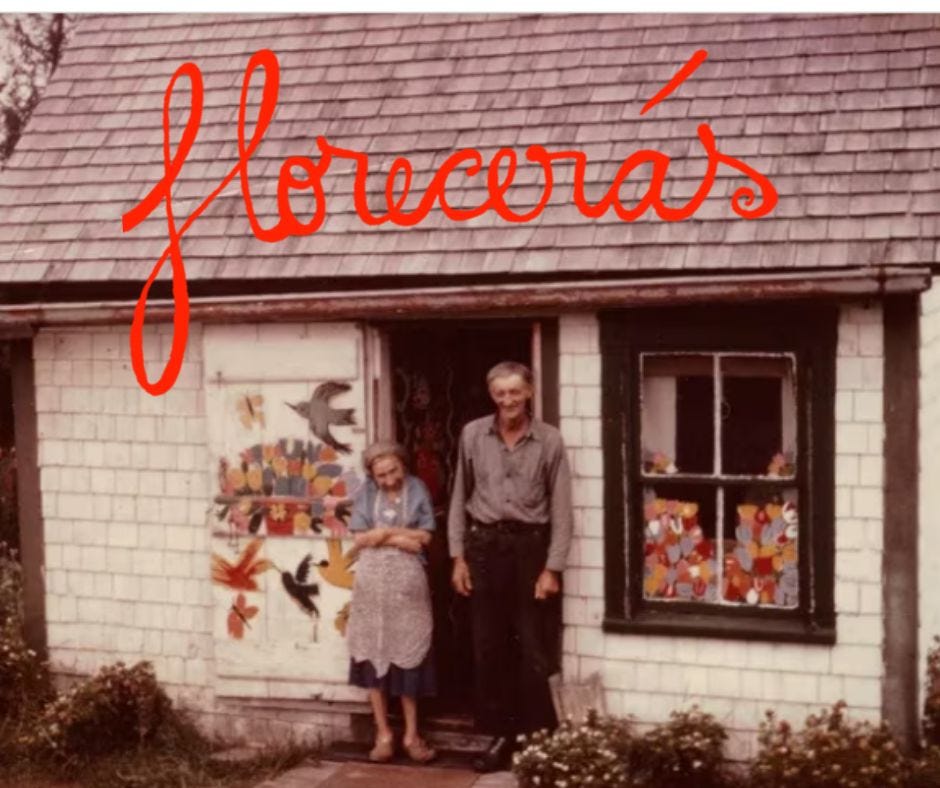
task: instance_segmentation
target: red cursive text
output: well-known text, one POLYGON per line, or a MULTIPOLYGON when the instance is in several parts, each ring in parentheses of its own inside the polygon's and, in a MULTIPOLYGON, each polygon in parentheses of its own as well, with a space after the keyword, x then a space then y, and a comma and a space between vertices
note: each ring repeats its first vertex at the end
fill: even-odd
MULTIPOLYGON (((204 90, 201 70, 193 63, 184 63, 177 69, 165 92, 163 110, 163 177, 136 206, 123 215, 123 232, 131 231, 163 203, 166 211, 168 243, 144 285, 134 310, 130 336, 132 367, 141 388, 154 395, 164 394, 175 384, 183 361, 189 328, 189 303, 186 277, 180 242, 189 228, 234 178, 239 177, 246 215, 253 234, 258 240, 274 243, 290 236, 305 236, 317 232, 326 217, 327 202, 321 180, 334 158, 351 160, 355 165, 352 200, 359 219, 369 227, 389 223, 406 227, 418 225, 436 205, 451 222, 467 221, 492 210, 506 222, 525 223, 538 217, 552 198, 554 162, 574 162, 573 202, 584 217, 596 220, 612 209, 620 220, 631 223, 651 209, 661 220, 673 222, 691 217, 710 193, 720 164, 744 174, 759 189, 760 199, 751 185, 740 186, 731 197, 731 210, 746 220, 765 216, 777 205, 778 193, 768 178, 738 159, 719 151, 711 125, 702 122, 696 131, 707 158, 706 171, 696 192, 683 205, 667 206, 661 197, 671 157, 657 150, 637 150, 622 162, 604 196, 594 204, 585 198, 586 154, 576 150, 550 151, 538 144, 527 147, 524 159, 542 169, 542 192, 536 204, 521 214, 508 206, 505 197, 518 169, 518 154, 511 148, 499 148, 486 163, 477 149, 455 151, 442 163, 413 209, 403 207, 411 194, 413 166, 406 156, 393 160, 385 185, 385 212, 375 214, 367 205, 366 183, 369 170, 369 154, 334 146, 323 135, 316 138, 319 159, 291 155, 281 164, 277 185, 278 221, 271 227, 262 227, 254 207, 248 165, 274 117, 279 89, 279 62, 271 50, 260 50, 250 58, 244 74, 237 125, 238 160, 225 177, 179 227, 173 214, 171 190, 197 138, 202 115, 204 90), (171 260, 174 328, 170 354, 161 376, 153 383, 147 378, 143 349, 143 332, 148 294, 166 259, 171 260), (477 207, 458 209, 448 203, 445 191, 451 177, 475 178, 486 169, 487 198, 477 207), (190 85, 190 107, 186 124, 174 154, 170 138, 170 104, 179 79, 185 77, 190 85), (648 188, 636 204, 625 206, 618 195, 624 182, 637 167, 651 165, 648 188), (246 135, 249 88, 254 74, 262 71, 262 96, 250 139, 246 135), (315 207, 310 216, 297 217, 290 204, 291 192, 309 192, 315 207)), ((708 56, 700 49, 640 111, 643 115, 679 87, 708 56)))

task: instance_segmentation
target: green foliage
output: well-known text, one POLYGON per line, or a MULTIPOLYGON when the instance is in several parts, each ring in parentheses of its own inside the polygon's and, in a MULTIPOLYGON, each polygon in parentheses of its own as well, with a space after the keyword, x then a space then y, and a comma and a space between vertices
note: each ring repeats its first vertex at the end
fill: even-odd
POLYGON ((584 785, 624 788, 627 784, 626 768, 633 738, 630 723, 625 720, 599 716, 592 710, 584 724, 576 725, 569 721, 563 721, 555 732, 539 731, 521 739, 522 747, 514 756, 512 768, 521 788, 571 788, 584 785))
POLYGON ((13 151, 43 90, 59 62, 72 25, 72 18, 64 14, 0 14, 0 167, 13 151))
POLYGON ((910 773, 905 788, 937 788, 940 784, 940 747, 931 746, 910 763, 910 773))
POLYGON ((261 782, 311 759, 315 754, 311 747, 291 743, 261 751, 248 760, 228 762, 212 759, 213 745, 183 716, 175 711, 157 731, 152 741, 139 747, 110 754, 85 763, 77 773, 81 785, 96 788, 127 788, 131 786, 154 788, 252 788, 261 782))
POLYGON ((48 671, 35 652, 27 646, 23 638, 22 584, 22 571, 14 553, 0 542, 0 709, 4 710, 0 715, 0 740, 47 700, 51 692, 51 684, 48 671))
POLYGON ((751 768, 753 784, 772 788, 883 788, 906 785, 908 765, 886 725, 875 726, 867 722, 853 722, 846 719, 844 702, 840 701, 820 714, 808 716, 803 730, 796 731, 785 721, 778 721, 772 711, 768 711, 758 736, 760 750, 751 768))
POLYGON ((110 753, 129 750, 152 741, 171 708, 171 702, 157 681, 152 665, 143 661, 129 668, 120 663, 103 668, 94 676, 56 699, 45 708, 23 743, 28 751, 41 759, 59 760, 75 764, 110 753))
POLYGON ((642 736, 636 736, 629 721, 599 716, 592 712, 585 723, 576 726, 566 720, 554 733, 543 731, 524 738, 524 748, 514 757, 513 770, 523 788, 550 786, 561 788, 568 786, 615 786, 619 788, 680 788, 691 785, 701 788, 716 788, 730 783, 724 772, 723 748, 727 735, 722 725, 712 716, 693 706, 691 710, 672 713, 669 722, 657 726, 642 736))
POLYGON ((262 751, 244 762, 213 761, 214 746, 171 701, 158 683, 150 663, 141 662, 129 668, 120 663, 102 668, 98 673, 52 701, 30 720, 21 735, 7 744, 0 784, 4 773, 18 783, 40 778, 79 780, 79 785, 97 788, 125 788, 130 785, 151 788, 198 788, 250 786, 310 758, 314 753, 311 747, 292 744, 262 751))
POLYGON ((935 636, 933 647, 928 651, 926 685, 923 719, 923 737, 928 746, 935 746, 940 747, 940 637, 935 636))
POLYGON ((724 785, 724 746, 727 736, 725 729, 713 716, 693 706, 689 711, 672 711, 669 722, 655 727, 635 742, 631 754, 631 776, 633 785, 661 788, 680 788, 691 785, 701 788, 724 785))

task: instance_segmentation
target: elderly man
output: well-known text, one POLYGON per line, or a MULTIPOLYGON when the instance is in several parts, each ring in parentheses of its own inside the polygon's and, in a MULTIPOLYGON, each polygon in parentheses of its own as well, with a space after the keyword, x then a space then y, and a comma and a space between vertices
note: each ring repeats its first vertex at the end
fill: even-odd
POLYGON ((495 738, 474 766, 480 771, 493 771, 507 763, 516 734, 554 725, 555 721, 547 680, 557 669, 558 650, 560 574, 564 568, 572 534, 571 485, 569 467, 559 430, 533 418, 528 411, 534 388, 529 368, 514 362, 503 362, 490 369, 486 381, 497 412, 466 424, 462 432, 448 521, 449 548, 453 561, 452 583, 458 593, 471 598, 474 654, 476 714, 478 727, 495 738))

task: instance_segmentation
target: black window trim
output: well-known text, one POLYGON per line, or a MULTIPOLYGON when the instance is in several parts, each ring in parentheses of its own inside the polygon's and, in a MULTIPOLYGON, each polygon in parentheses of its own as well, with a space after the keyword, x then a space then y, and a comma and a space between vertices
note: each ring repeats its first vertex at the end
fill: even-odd
POLYGON ((769 303, 734 306, 651 308, 601 312, 599 316, 602 365, 602 440, 604 459, 605 631, 832 644, 836 638, 834 599, 835 533, 835 407, 835 367, 838 319, 837 304, 769 303), (641 485, 639 438, 639 353, 663 351, 788 352, 797 358, 798 436, 799 497, 801 532, 800 567, 800 606, 797 610, 765 609, 645 600, 641 597, 643 528, 624 528, 627 500, 633 505, 629 523, 642 521, 640 496, 628 493, 641 485))

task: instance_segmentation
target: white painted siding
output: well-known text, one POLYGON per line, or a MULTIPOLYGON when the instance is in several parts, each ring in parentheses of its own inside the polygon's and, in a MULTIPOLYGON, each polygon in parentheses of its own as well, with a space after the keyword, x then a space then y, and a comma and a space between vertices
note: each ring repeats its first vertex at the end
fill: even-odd
MULTIPOLYGON (((45 526, 48 641, 53 668, 62 674, 87 674, 118 659, 128 663, 149 659, 173 698, 193 710, 211 730, 222 736, 282 740, 290 730, 296 737, 333 736, 349 727, 349 714, 332 714, 273 702, 251 708, 222 694, 237 693, 237 687, 220 685, 216 675, 213 632, 213 591, 210 579, 210 504, 215 491, 208 442, 203 376, 201 327, 193 324, 182 370, 176 385, 163 397, 152 397, 140 388, 131 369, 126 327, 40 331, 34 345, 43 514, 45 526)), ((151 377, 169 350, 170 326, 159 326, 147 332, 146 345, 151 377)))
POLYGON ((836 601, 839 637, 836 646, 767 643, 697 638, 602 633, 600 624, 603 613, 602 469, 600 465, 600 380, 598 323, 593 315, 563 316, 560 329, 561 428, 569 449, 575 476, 576 534, 566 577, 564 667, 567 676, 584 676, 600 670, 610 712, 634 715, 642 724, 666 720, 671 710, 697 703, 717 716, 734 732, 729 750, 734 757, 747 757, 754 751, 756 729, 765 709, 771 707, 795 724, 820 706, 845 698, 855 716, 872 719, 879 717, 882 674, 881 571, 882 534, 882 321, 880 308, 853 306, 841 310, 837 358, 836 497, 836 601))

